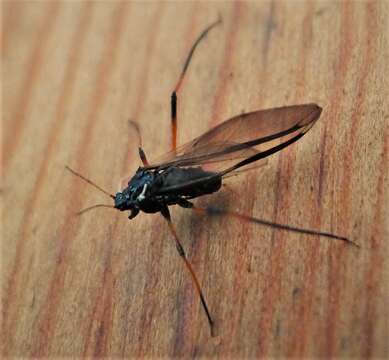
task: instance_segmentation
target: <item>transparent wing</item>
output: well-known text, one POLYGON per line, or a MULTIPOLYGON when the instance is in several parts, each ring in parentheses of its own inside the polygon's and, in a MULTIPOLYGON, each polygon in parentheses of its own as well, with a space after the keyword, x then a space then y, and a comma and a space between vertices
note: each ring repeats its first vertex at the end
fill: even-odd
POLYGON ((174 152, 169 152, 152 162, 147 168, 157 168, 161 169, 171 166, 177 167, 203 165, 206 170, 215 171, 229 167, 232 161, 239 159, 246 159, 275 147, 308 130, 320 116, 321 108, 314 104, 306 104, 261 110, 236 116, 218 125, 202 135, 183 145, 174 152))
POLYGON ((201 136, 182 146, 176 156, 169 154, 165 155, 165 161, 149 167, 161 169, 171 166, 183 167, 200 165, 204 168, 203 164, 212 165, 205 170, 213 170, 214 174, 160 189, 158 193, 170 193, 184 188, 196 186, 211 181, 215 177, 225 177, 234 175, 248 168, 260 166, 267 157, 279 151, 300 139, 313 125, 320 116, 321 108, 314 104, 307 104, 264 110, 241 115, 230 119, 212 129, 201 136), (234 160, 232 165, 227 163, 234 160))

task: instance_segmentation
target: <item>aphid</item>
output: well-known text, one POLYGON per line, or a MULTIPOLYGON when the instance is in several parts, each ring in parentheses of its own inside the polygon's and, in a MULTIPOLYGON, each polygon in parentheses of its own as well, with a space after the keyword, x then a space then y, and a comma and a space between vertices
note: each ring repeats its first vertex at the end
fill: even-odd
POLYGON ((129 219, 134 218, 141 211, 148 213, 161 213, 169 225, 178 252, 190 273, 206 315, 213 336, 213 321, 199 282, 181 244, 170 216, 169 206, 176 205, 211 216, 231 216, 250 222, 299 233, 321 236, 344 241, 357 246, 347 238, 324 232, 293 227, 259 219, 222 209, 218 209, 211 206, 198 207, 189 200, 219 191, 225 178, 259 167, 266 163, 266 158, 299 140, 314 124, 320 116, 322 109, 315 104, 296 105, 257 111, 236 116, 220 124, 186 144, 177 148, 177 95, 196 47, 209 31, 221 22, 220 18, 204 30, 191 48, 178 81, 171 96, 171 120, 172 150, 157 161, 149 163, 141 145, 140 131, 134 123, 139 139, 139 157, 143 164, 128 182, 123 190, 114 195, 109 193, 77 172, 67 167, 74 174, 114 199, 114 205, 98 204, 81 211, 81 213, 100 207, 109 207, 124 211, 129 211, 129 219))

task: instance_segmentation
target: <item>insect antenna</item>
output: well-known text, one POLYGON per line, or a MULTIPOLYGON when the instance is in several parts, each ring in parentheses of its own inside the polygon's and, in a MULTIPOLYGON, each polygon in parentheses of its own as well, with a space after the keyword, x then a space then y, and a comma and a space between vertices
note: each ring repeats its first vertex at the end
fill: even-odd
POLYGON ((103 207, 111 208, 115 209, 115 207, 111 205, 105 204, 98 204, 91 206, 81 210, 75 214, 78 215, 76 216, 81 215, 87 212, 96 208, 103 207))
POLYGON ((115 199, 115 196, 106 191, 96 184, 82 175, 77 172, 66 165, 65 168, 69 171, 74 175, 82 179, 86 182, 94 187, 107 195, 113 199, 115 199))

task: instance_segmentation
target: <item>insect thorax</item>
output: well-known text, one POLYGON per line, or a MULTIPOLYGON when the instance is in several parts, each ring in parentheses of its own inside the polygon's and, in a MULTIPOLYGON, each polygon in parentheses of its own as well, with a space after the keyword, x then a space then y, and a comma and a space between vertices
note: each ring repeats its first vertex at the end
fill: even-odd
POLYGON ((190 199, 207 194, 209 194, 219 190, 221 186, 221 178, 214 173, 205 171, 199 167, 184 168, 174 167, 163 169, 150 170, 139 168, 134 176, 129 182, 127 188, 123 190, 121 194, 127 199, 126 206, 127 209, 137 209, 147 213, 153 213, 161 211, 165 206, 172 205, 179 203, 181 199, 190 199))

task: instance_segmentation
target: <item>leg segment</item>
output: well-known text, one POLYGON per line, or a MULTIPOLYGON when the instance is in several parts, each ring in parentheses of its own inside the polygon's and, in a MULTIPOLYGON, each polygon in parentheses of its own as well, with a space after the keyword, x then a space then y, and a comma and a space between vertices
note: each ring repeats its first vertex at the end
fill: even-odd
POLYGON ((148 166, 149 164, 149 163, 143 150, 141 147, 138 147, 139 156, 144 166, 148 166))
POLYGON ((196 289, 198 293, 203 307, 207 317, 211 332, 211 336, 214 336, 213 329, 213 325, 214 323, 210 315, 201 287, 193 269, 190 263, 187 258, 184 250, 181 244, 177 235, 176 230, 171 220, 169 209, 166 207, 161 213, 166 220, 168 224, 172 234, 175 240, 177 252, 183 260, 186 267, 190 273, 196 289))
POLYGON ((200 42, 208 33, 212 28, 221 23, 221 17, 217 21, 208 26, 200 35, 192 46, 185 62, 181 73, 178 81, 171 96, 171 116, 172 138, 172 150, 176 152, 177 142, 177 94, 180 88, 185 76, 185 74, 190 63, 192 57, 197 46, 200 42))
POLYGON ((176 91, 174 91, 171 96, 171 121, 172 141, 172 150, 176 152, 177 144, 177 98, 176 91))
POLYGON ((326 232, 294 227, 292 226, 276 223, 240 214, 236 212, 210 207, 198 207, 194 205, 188 201, 182 199, 182 203, 177 204, 185 208, 190 208, 198 213, 210 216, 228 216, 237 218, 246 221, 266 226, 272 227, 278 229, 290 231, 305 234, 312 235, 321 236, 334 239, 343 241, 349 244, 359 248, 360 246, 354 242, 345 237, 340 236, 326 232))
POLYGON ((139 156, 144 166, 150 165, 149 164, 145 154, 142 148, 142 142, 141 133, 138 125, 135 121, 129 120, 128 123, 131 130, 134 130, 137 137, 138 146, 138 150, 139 156))

